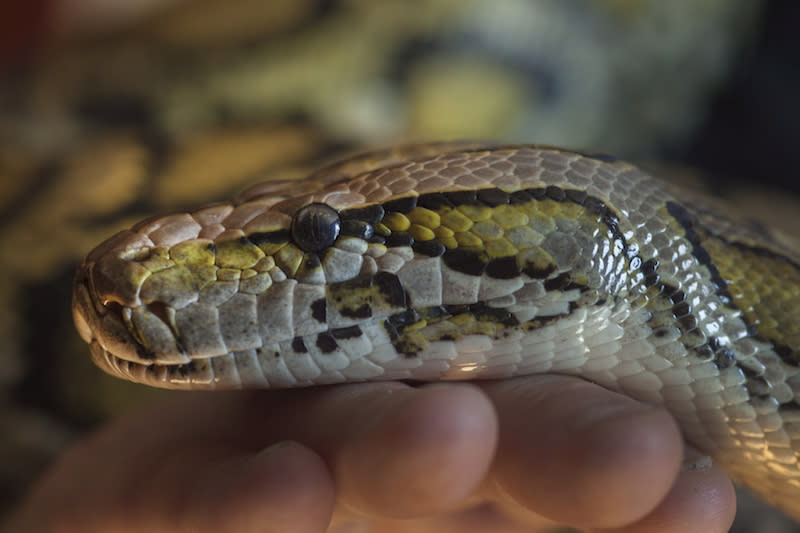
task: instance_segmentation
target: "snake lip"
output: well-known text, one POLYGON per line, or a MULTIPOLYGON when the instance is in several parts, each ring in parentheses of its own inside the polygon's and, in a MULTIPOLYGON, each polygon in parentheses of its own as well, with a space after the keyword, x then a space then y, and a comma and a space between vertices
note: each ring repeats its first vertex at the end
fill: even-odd
POLYGON ((127 328, 123 316, 124 306, 116 301, 109 300, 101 301, 93 287, 92 264, 83 263, 76 274, 73 292, 73 320, 82 339, 90 345, 96 345, 120 358, 137 362, 146 362, 140 354, 139 344, 127 328))

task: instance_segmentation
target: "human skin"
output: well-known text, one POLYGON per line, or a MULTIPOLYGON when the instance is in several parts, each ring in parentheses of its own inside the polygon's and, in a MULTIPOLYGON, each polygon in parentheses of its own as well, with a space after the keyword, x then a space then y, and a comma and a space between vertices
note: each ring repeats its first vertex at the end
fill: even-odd
POLYGON ((162 402, 126 414, 68 450, 34 488, 5 526, 8 533, 81 532, 125 533, 143 531, 209 533, 287 532, 292 533, 352 532, 516 532, 546 531, 554 524, 566 524, 593 532, 728 532, 736 507, 731 483, 718 466, 696 471, 682 469, 684 447, 675 421, 665 412, 576 378, 542 375, 475 384, 455 383, 414 387, 401 383, 356 384, 300 390, 227 393, 175 393, 162 402))

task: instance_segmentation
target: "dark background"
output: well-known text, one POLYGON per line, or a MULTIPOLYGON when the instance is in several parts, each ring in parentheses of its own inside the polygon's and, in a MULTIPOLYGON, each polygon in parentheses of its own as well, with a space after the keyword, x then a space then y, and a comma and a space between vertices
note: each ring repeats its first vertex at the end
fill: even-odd
POLYGON ((749 55, 743 55, 727 83, 723 85, 714 98, 707 119, 694 134, 686 150, 665 150, 664 158, 698 167, 716 176, 759 183, 765 182, 796 191, 800 189, 800 86, 800 3, 793 0, 769 0, 755 47, 749 55))

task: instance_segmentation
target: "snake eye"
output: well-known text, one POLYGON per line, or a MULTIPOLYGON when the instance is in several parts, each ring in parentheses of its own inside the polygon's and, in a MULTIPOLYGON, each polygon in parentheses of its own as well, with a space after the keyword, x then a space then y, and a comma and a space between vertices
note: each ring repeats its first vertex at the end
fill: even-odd
POLYGON ((305 251, 315 253, 326 249, 333 245, 340 233, 341 223, 338 212, 326 204, 320 203, 313 203, 299 209, 293 217, 291 225, 291 235, 296 245, 305 251))

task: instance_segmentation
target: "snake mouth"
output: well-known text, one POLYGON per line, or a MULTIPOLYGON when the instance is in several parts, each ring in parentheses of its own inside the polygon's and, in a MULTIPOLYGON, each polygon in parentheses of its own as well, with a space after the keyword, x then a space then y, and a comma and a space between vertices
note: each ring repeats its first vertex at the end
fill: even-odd
POLYGON ((208 365, 204 362, 183 361, 178 364, 166 364, 154 358, 136 338, 130 330, 130 320, 125 320, 125 312, 130 310, 114 300, 103 302, 98 299, 92 285, 91 266, 84 263, 77 271, 73 291, 73 319, 80 336, 89 346, 92 361, 101 369, 112 376, 156 387, 176 389, 214 389, 226 385, 217 383, 216 379, 208 379, 207 372, 202 372, 208 365))
POLYGON ((127 328, 123 316, 123 307, 117 302, 102 302, 97 299, 91 289, 90 267, 83 265, 78 271, 75 280, 73 294, 73 320, 80 335, 84 341, 91 345, 98 345, 107 351, 115 353, 119 357, 136 361, 140 359, 136 354, 136 348, 138 344, 127 328))
MULTIPOLYGON (((77 270, 73 292, 73 320, 82 339, 91 346, 93 358, 105 371, 111 371, 108 356, 99 357, 101 351, 121 361, 127 361, 145 366, 179 364, 184 364, 190 361, 187 355, 177 350, 158 350, 148 349, 148 344, 142 341, 142 334, 137 330, 135 320, 131 319, 134 312, 132 307, 120 302, 121 298, 106 294, 99 290, 104 281, 97 263, 85 263, 77 270)), ((151 306, 147 306, 147 312, 151 314, 151 306)))

